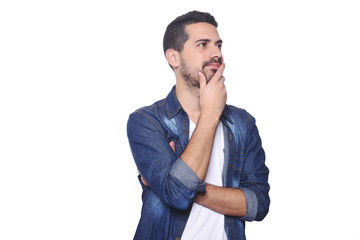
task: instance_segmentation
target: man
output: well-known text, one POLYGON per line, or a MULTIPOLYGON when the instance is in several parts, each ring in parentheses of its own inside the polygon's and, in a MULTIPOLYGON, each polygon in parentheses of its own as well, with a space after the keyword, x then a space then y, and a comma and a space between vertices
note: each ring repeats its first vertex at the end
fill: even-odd
POLYGON ((245 221, 262 220, 267 214, 270 202, 269 198, 268 169, 265 164, 265 156, 254 118, 244 110, 226 104, 227 98, 223 74, 225 66, 221 50, 222 41, 217 31, 217 23, 211 14, 193 11, 179 17, 169 24, 164 35, 164 53, 169 64, 175 73, 176 85, 165 99, 159 101, 150 106, 139 109, 130 115, 127 128, 130 145, 136 165, 140 173, 138 177, 143 189, 142 199, 143 205, 140 219, 134 239, 245 239, 245 221))

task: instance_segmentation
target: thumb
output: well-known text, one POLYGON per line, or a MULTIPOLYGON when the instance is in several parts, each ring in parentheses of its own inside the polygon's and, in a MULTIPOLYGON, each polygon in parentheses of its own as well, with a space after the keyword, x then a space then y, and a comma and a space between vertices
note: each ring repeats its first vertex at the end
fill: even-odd
POLYGON ((199 72, 198 73, 200 87, 200 91, 204 90, 203 89, 206 85, 206 78, 204 74, 205 73, 199 72))

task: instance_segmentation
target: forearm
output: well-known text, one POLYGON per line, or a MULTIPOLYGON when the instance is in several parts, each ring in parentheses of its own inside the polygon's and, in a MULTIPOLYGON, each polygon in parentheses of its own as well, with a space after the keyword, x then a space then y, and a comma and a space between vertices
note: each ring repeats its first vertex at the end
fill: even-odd
POLYGON ((201 180, 204 180, 207 172, 208 167, 214 139, 216 129, 219 119, 214 119, 210 121, 205 115, 201 115, 199 119, 197 126, 184 152, 182 153, 180 157, 196 174, 201 180))
POLYGON ((222 75, 225 67, 223 62, 212 78, 208 82, 203 72, 198 73, 200 87, 199 90, 199 96, 198 103, 192 103, 189 105, 198 104, 201 109, 199 119, 197 122, 197 126, 184 152, 180 157, 197 175, 203 181, 205 178, 208 167, 216 129, 220 117, 224 109, 227 97, 224 83, 225 79, 222 75))
POLYGON ((243 191, 239 189, 231 188, 220 187, 208 184, 206 184, 206 194, 198 194, 194 200, 197 203, 212 210, 222 214, 227 215, 241 217, 246 215, 246 200, 245 195, 243 191))
MULTIPOLYGON (((143 187, 149 187, 153 191, 165 202, 171 206, 177 209, 183 210, 187 209, 192 202, 197 192, 205 192, 205 185, 189 167, 186 163, 175 154, 172 148, 174 145, 170 147, 167 140, 159 130, 148 115, 144 112, 140 110, 130 115, 127 127, 128 131, 128 136, 131 149, 135 162, 143 180, 143 187)), ((144 189, 145 192, 150 189, 144 189)))

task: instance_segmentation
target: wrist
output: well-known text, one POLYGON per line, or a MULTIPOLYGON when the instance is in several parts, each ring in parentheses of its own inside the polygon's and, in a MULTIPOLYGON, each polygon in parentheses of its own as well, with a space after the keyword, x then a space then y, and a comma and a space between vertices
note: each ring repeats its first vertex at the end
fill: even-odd
POLYGON ((218 124, 220 117, 220 115, 216 115, 212 113, 207 113, 206 111, 202 111, 199 117, 198 124, 197 124, 198 126, 211 127, 216 127, 218 124))

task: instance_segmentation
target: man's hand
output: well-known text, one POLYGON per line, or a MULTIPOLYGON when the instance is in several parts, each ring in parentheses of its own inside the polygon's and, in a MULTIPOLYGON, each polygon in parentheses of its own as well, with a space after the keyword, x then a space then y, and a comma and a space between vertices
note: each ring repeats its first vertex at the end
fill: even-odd
POLYGON ((171 141, 170 143, 169 141, 169 144, 173 151, 175 152, 175 142, 171 141))
MULTIPOLYGON (((149 187, 150 185, 148 183, 141 174, 140 172, 139 172, 141 176, 141 180, 146 187, 149 187)), ((173 151, 175 152, 175 144, 172 140, 169 144, 173 151)))
POLYGON ((197 175, 199 179, 204 180, 207 172, 215 134, 216 129, 221 115, 224 109, 227 98, 226 89, 224 83, 225 79, 222 75, 225 67, 225 63, 222 63, 212 78, 207 82, 204 73, 198 72, 200 86, 199 93, 200 114, 196 124, 196 128, 190 139, 188 144, 180 157, 193 171, 197 175))
POLYGON ((141 180, 143 184, 147 187, 149 187, 149 184, 148 183, 144 178, 139 171, 138 171, 141 177, 141 180))
POLYGON ((208 120, 213 118, 216 122, 220 118, 226 103, 227 97, 226 88, 224 83, 225 79, 223 75, 224 69, 226 64, 222 63, 219 68, 211 79, 207 82, 204 73, 200 72, 198 73, 200 86, 200 100, 201 114, 208 120))
MULTIPOLYGON (((182 158, 197 175, 200 179, 204 179, 206 175, 208 165, 214 137, 217 124, 225 106, 227 98, 226 88, 224 83, 225 79, 223 75, 225 65, 223 62, 212 78, 207 82, 205 75, 201 72, 198 73, 200 86, 200 103, 201 111, 198 123, 198 128, 197 133, 192 136, 197 141, 201 140, 202 147, 200 147, 201 151, 199 151, 199 146, 195 147, 190 143, 187 148, 193 149, 188 154, 186 149, 181 156, 182 158), (193 162, 187 161, 188 157, 191 161, 193 162), (193 151, 197 152, 195 156, 193 151), (202 135, 200 137, 196 135, 202 135), (202 158, 206 161, 201 160, 202 158)), ((145 186, 149 186, 148 182, 141 175, 141 179, 145 186)), ((170 141, 169 145, 175 152, 175 143, 170 141)))

